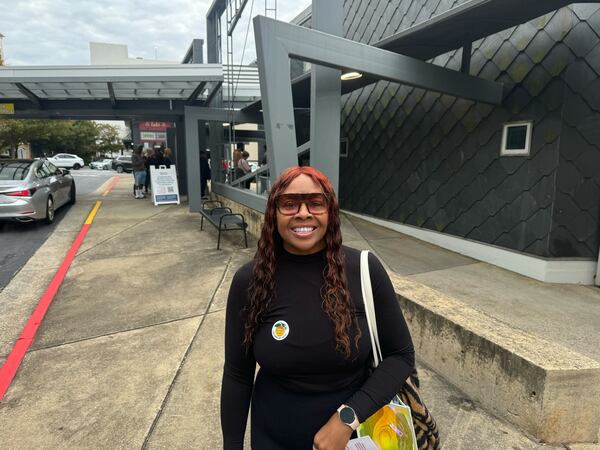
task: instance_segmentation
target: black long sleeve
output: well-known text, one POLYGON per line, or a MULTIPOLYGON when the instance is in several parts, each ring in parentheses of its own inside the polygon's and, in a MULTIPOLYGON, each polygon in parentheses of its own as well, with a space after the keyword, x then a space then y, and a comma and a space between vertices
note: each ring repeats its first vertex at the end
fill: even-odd
POLYGON ((247 289, 251 268, 249 264, 239 270, 233 278, 227 301, 225 333, 225 362, 223 376, 221 396, 221 420, 223 436, 224 448, 228 450, 242 450, 253 385, 256 363, 252 352, 246 353, 242 347, 244 328, 242 310, 245 306, 247 301, 247 289))
POLYGON ((360 251, 343 247, 350 296, 362 335, 357 349, 352 346, 353 354, 347 359, 337 350, 332 322, 322 308, 321 291, 326 260, 324 252, 303 256, 293 255, 279 249, 275 278, 276 290, 270 310, 266 312, 255 336, 252 351, 247 354, 242 346, 244 326, 242 312, 247 303, 247 290, 252 274, 253 262, 243 266, 234 276, 229 294, 226 314, 225 361, 221 399, 221 418, 225 450, 242 450, 249 407, 252 400, 252 423, 253 435, 259 423, 259 434, 271 436, 286 448, 290 448, 290 436, 294 435, 294 442, 311 443, 314 435, 343 402, 353 407, 362 422, 393 398, 414 367, 414 351, 408 328, 400 310, 394 289, 384 268, 374 254, 369 257, 370 271, 380 343, 384 359, 371 374, 372 354, 360 283, 360 251), (283 338, 275 336, 275 329, 283 321, 287 333, 283 338), (254 376, 257 362, 261 367, 255 384, 254 376))

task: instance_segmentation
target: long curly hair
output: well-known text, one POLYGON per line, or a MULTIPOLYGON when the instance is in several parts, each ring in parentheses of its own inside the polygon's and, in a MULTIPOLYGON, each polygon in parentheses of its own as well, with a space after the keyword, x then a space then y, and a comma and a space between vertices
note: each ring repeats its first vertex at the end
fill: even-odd
POLYGON ((254 260, 253 274, 248 290, 249 303, 245 310, 244 348, 249 351, 253 343, 256 332, 266 312, 270 309, 275 291, 276 247, 283 242, 277 228, 277 218, 276 199, 278 195, 284 192, 294 179, 303 174, 308 176, 321 187, 328 200, 328 224, 324 239, 326 244, 326 266, 324 270, 324 284, 321 289, 322 308, 331 321, 335 333, 336 349, 345 357, 349 359, 352 353, 351 344, 351 330, 355 330, 354 343, 357 350, 361 333, 356 317, 352 312, 351 301, 346 279, 339 212, 339 207, 335 193, 328 179, 323 173, 312 167, 292 167, 285 170, 273 185, 267 203, 263 227, 254 260))

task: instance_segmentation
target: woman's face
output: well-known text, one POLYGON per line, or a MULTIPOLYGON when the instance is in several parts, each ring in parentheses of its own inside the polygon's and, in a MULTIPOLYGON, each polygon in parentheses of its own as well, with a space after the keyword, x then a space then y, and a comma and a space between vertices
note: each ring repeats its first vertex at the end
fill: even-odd
MULTIPOLYGON (((283 240, 283 246, 289 253, 303 255, 315 253, 325 248, 326 244, 325 240, 325 236, 328 224, 328 207, 323 214, 312 214, 309 210, 306 203, 301 203, 298 213, 291 215, 284 215, 277 208, 277 228, 279 233, 283 240)), ((301 174, 293 180, 289 186, 284 190, 282 194, 323 194, 322 188, 307 175, 301 174)), ((317 209, 311 207, 311 210, 317 209)))

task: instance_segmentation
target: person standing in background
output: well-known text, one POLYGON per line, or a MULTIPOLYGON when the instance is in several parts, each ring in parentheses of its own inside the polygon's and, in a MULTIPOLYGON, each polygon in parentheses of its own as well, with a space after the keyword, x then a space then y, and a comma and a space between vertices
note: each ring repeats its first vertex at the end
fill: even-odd
POLYGON ((173 152, 171 148, 167 147, 164 151, 164 156, 163 161, 167 168, 170 168, 170 165, 175 163, 172 162, 173 152))
MULTIPOLYGON (((247 160, 250 154, 246 151, 242 151, 242 158, 239 160, 236 172, 238 174, 238 178, 248 174, 252 171, 250 166, 247 160)), ((247 180, 241 184, 248 190, 250 187, 251 180, 247 180)))
POLYGON ((142 154, 143 150, 143 146, 141 145, 134 150, 132 157, 132 169, 134 176, 134 197, 137 199, 144 198, 143 187, 146 181, 146 169, 144 159, 142 154))
POLYGON ((232 158, 233 162, 233 169, 235 173, 235 178, 238 178, 238 170, 237 172, 239 160, 242 158, 242 154, 244 150, 244 143, 240 142, 238 142, 234 151, 233 152, 232 158))
POLYGON ((147 149, 146 154, 145 162, 146 174, 145 188, 144 190, 145 194, 148 194, 149 190, 150 189, 151 189, 150 166, 155 163, 155 150, 153 149, 147 149))
POLYGON ((209 153, 205 150, 200 150, 200 168, 201 190, 201 197, 204 197, 207 193, 207 181, 211 179, 211 169, 209 163, 209 153))

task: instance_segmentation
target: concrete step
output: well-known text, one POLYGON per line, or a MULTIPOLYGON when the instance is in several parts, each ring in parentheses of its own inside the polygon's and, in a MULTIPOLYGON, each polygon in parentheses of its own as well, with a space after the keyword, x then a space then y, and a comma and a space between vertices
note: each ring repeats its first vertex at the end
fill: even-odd
POLYGON ((515 328, 471 308, 451 297, 421 284, 392 273, 390 275, 412 335, 418 357, 427 365, 494 415, 510 422, 543 442, 555 443, 597 442, 600 425, 600 363, 566 348, 515 328))

